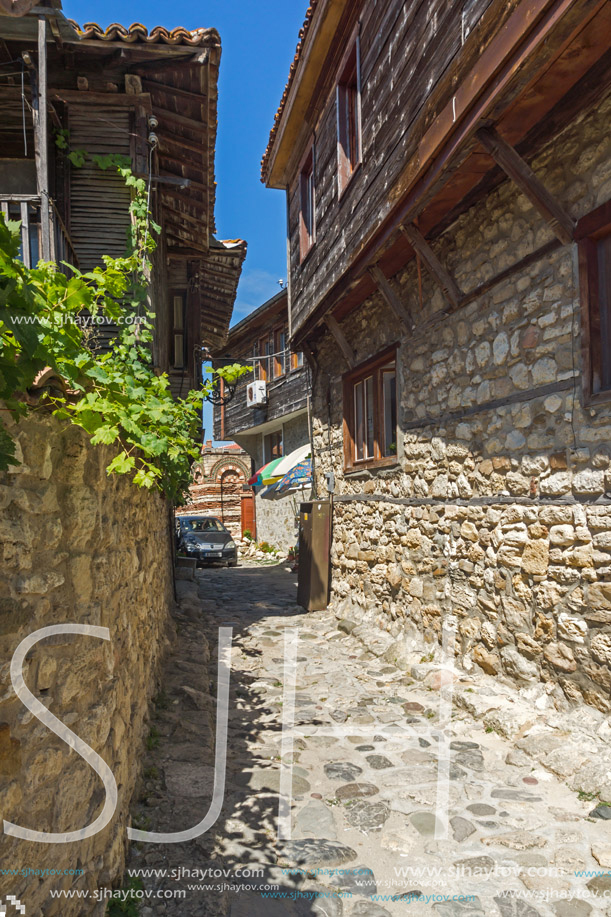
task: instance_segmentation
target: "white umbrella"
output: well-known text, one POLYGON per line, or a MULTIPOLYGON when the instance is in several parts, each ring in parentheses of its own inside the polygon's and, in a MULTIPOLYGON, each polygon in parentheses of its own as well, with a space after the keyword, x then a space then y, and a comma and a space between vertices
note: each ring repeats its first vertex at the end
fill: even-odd
POLYGON ((298 464, 303 461, 311 455, 311 447, 309 443, 299 447, 287 456, 283 457, 276 467, 274 467, 274 477, 278 478, 283 477, 287 474, 298 464))

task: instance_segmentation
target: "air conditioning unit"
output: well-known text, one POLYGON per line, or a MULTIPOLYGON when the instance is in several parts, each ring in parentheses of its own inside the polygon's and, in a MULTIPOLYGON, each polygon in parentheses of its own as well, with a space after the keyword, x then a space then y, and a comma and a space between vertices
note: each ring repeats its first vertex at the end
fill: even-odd
POLYGON ((266 404, 267 400, 266 382, 263 380, 258 380, 247 384, 247 407, 255 407, 266 404))

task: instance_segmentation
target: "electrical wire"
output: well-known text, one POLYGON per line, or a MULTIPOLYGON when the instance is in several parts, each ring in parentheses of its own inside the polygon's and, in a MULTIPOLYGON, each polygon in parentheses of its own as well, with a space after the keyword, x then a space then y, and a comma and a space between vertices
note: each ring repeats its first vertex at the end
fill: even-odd
POLYGON ((155 147, 151 145, 149 152, 148 166, 149 170, 147 192, 146 226, 144 239, 143 262, 143 268, 146 261, 146 247, 148 239, 148 234, 150 219, 150 205, 152 182, 152 159, 155 147))

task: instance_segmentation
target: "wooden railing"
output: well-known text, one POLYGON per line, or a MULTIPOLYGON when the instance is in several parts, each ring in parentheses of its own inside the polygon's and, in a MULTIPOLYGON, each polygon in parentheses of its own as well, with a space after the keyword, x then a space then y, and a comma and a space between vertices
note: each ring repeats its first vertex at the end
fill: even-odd
POLYGON ((67 229, 54 203, 52 203, 52 227, 51 238, 52 256, 58 265, 59 269, 65 273, 69 273, 69 269, 64 266, 63 261, 78 268, 78 260, 67 229))
MULTIPOLYGON (((13 195, 0 197, 0 209, 6 219, 21 222, 21 235, 20 258, 27 267, 35 267, 40 259, 41 249, 41 215, 40 198, 35 195, 13 195)), ((63 273, 69 273, 69 269, 64 266, 63 261, 78 267, 76 255, 67 230, 54 204, 52 204, 51 227, 51 251, 52 259, 63 273)))

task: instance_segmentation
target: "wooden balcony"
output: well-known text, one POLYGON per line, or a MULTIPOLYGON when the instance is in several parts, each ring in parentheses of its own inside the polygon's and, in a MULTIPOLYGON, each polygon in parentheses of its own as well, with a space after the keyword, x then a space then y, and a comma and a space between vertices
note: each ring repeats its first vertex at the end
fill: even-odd
MULTIPOLYGON (((20 257, 27 267, 35 267, 40 259, 41 245, 41 206, 40 197, 33 195, 13 195, 0 197, 0 209, 6 220, 21 221, 21 236, 20 257)), ((52 260, 56 262, 60 271, 68 274, 70 269, 64 266, 63 261, 78 267, 77 257, 71 242, 69 234, 55 206, 51 204, 51 250, 52 260)))

